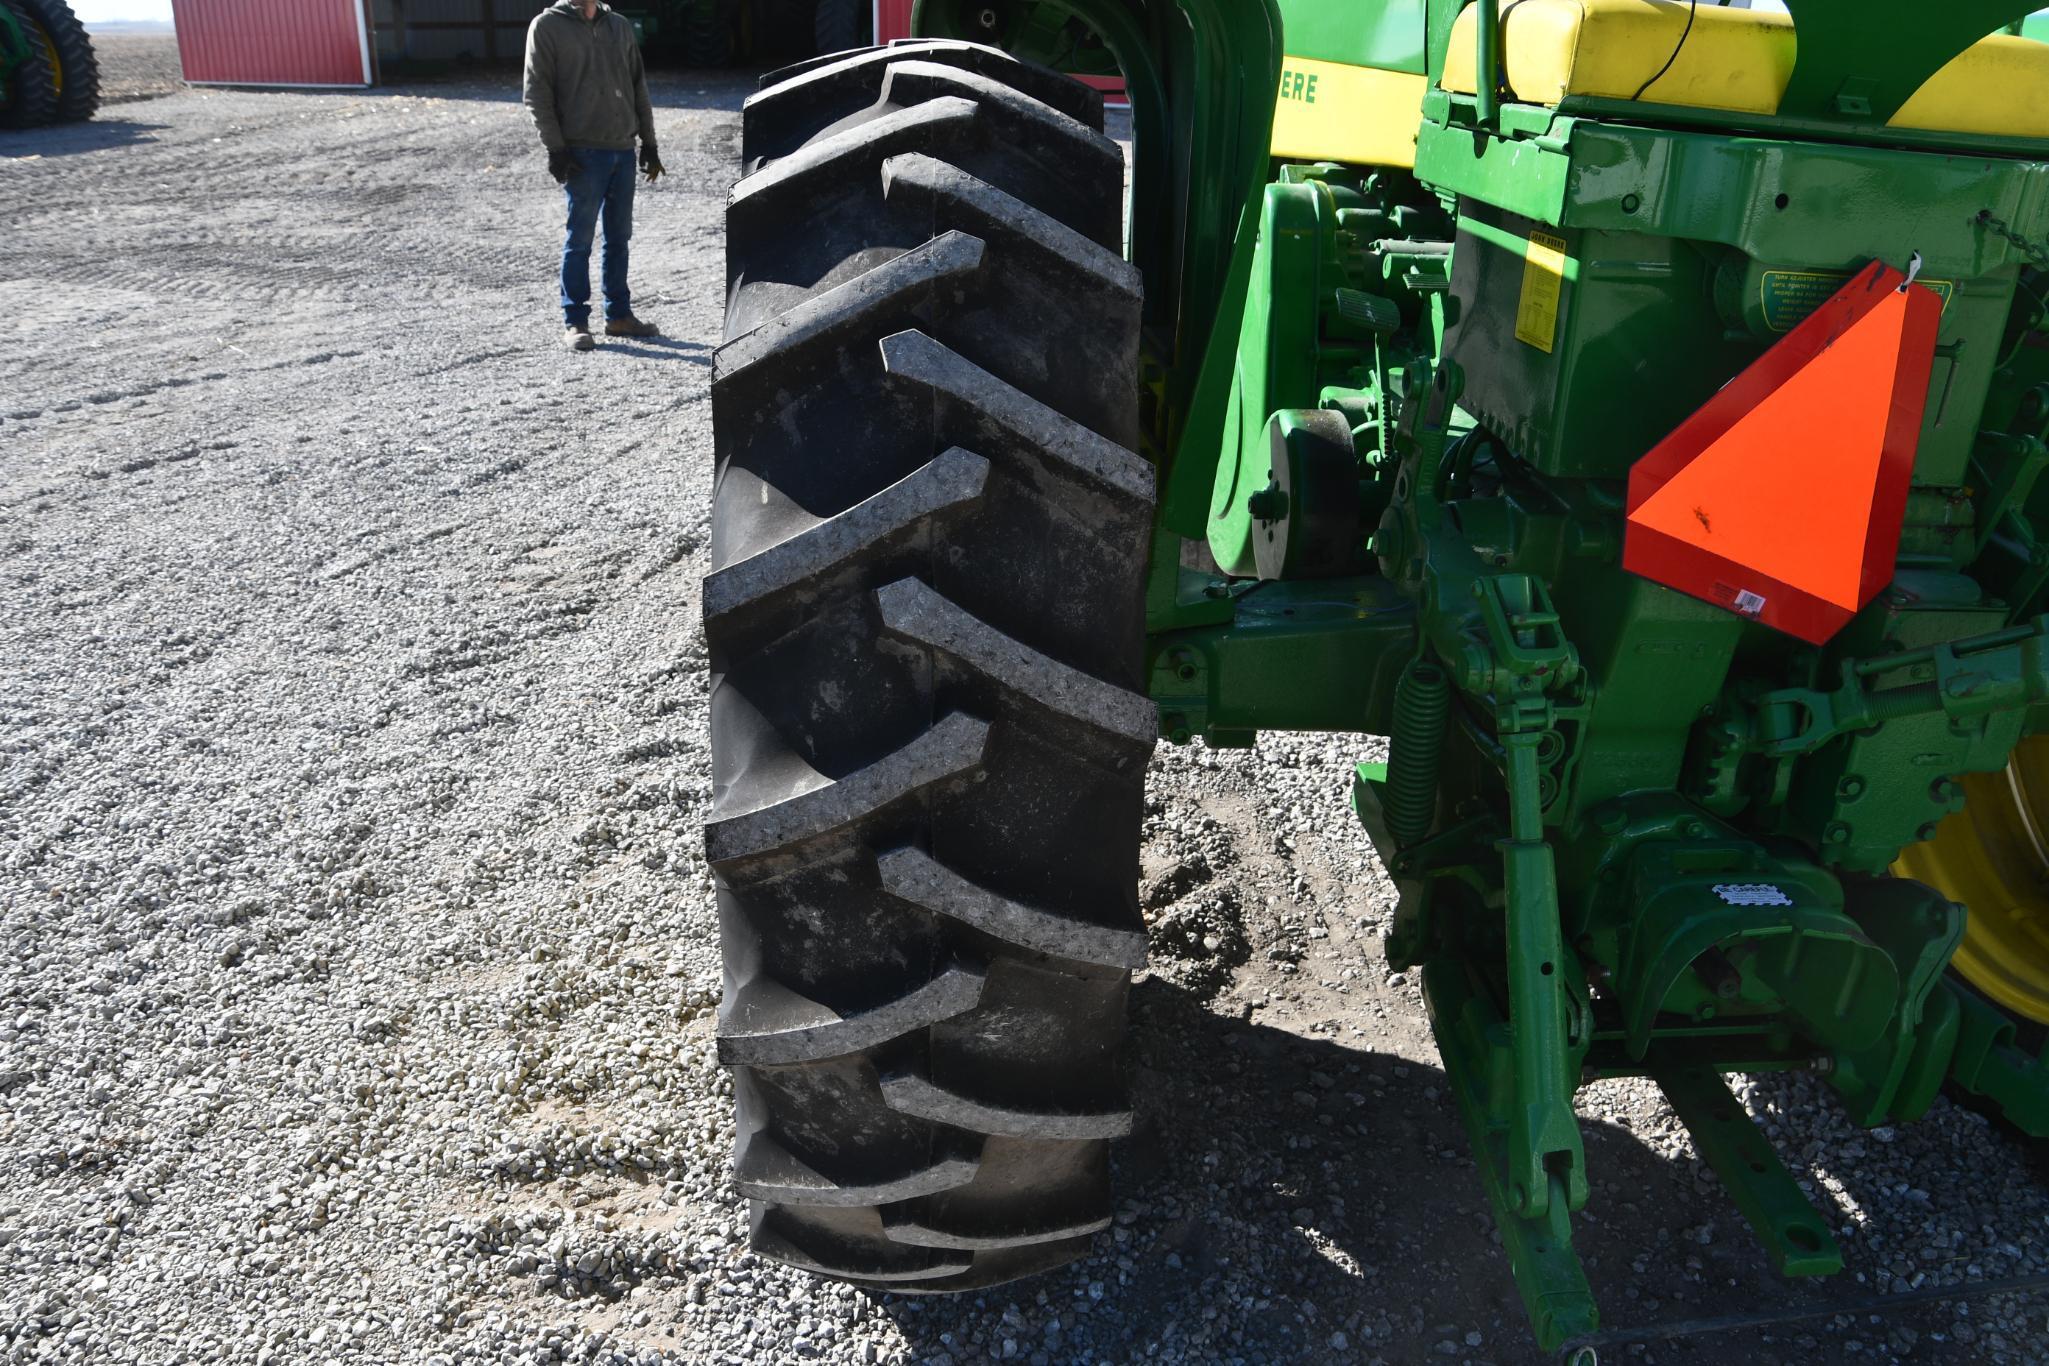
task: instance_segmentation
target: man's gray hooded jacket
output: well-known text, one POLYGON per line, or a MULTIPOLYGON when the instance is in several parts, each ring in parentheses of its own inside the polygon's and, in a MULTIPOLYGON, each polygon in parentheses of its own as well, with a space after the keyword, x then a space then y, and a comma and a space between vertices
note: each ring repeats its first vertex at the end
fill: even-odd
POLYGON ((558 0, 531 22, 527 41, 523 99, 550 153, 572 147, 632 151, 636 136, 648 147, 656 146, 653 114, 641 56, 631 22, 602 3, 591 21, 585 21, 576 0, 558 0))

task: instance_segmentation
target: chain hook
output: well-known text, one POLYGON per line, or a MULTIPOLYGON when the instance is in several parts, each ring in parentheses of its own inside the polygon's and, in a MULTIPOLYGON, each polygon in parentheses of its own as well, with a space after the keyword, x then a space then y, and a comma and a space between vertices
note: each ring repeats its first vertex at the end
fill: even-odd
POLYGON ((1909 287, 1914 283, 1923 265, 1923 258, 1919 250, 1911 252, 1905 277, 1898 289, 1898 293, 1905 293, 1909 287))
POLYGON ((1988 208, 1980 208, 1973 221, 1976 225, 1989 231, 2021 251, 2034 265, 2049 269, 2049 250, 2014 231, 2007 222, 1995 214, 1988 208))

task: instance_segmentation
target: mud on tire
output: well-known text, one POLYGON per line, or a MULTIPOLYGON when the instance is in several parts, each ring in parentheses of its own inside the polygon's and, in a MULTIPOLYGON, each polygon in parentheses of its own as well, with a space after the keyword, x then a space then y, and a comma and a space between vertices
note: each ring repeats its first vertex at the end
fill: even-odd
POLYGON ((1128 976, 1146 952, 1135 892, 1144 771, 1157 725, 1141 681, 1141 583, 1155 487, 1137 446, 1138 275, 1120 256, 1123 168, 1094 92, 986 48, 935 42, 878 48, 787 68, 746 105, 742 179, 729 201, 727 337, 715 360, 716 495, 704 609, 711 654, 714 797, 705 837, 719 892, 726 975, 718 1048, 736 1076, 736 1185, 751 1198, 754 1249, 803 1268, 901 1290, 951 1290, 1006 1280, 1078 1257, 1110 1217, 1107 1142, 1131 1127, 1122 1053, 1128 976))

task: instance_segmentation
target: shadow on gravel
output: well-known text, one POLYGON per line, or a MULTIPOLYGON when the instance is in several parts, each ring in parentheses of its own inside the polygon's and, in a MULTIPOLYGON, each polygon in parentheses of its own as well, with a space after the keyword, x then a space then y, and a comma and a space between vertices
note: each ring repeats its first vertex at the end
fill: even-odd
POLYGON ((98 118, 88 121, 0 133, 0 160, 36 157, 62 157, 116 148, 151 140, 168 125, 119 119, 98 118))
MULTIPOLYGON (((1008 1337, 1019 1361, 1072 1359, 1062 1345, 1081 1340, 1119 1360, 1160 1352, 1191 1360, 1306 1361, 1428 1358, 1436 1342, 1450 1339, 1458 1356, 1518 1361, 1528 1349, 1521 1307, 1493 1234, 1459 1121, 1440 1069, 1377 1051, 1216 1015, 1193 993, 1155 977, 1134 988, 1132 1013, 1138 1128, 1116 1154, 1117 1225, 1097 1254, 1071 1268, 962 1299, 884 1298, 884 1307, 924 1361, 945 1353, 960 1363, 1003 1354, 1008 1337), (1467 1348, 1465 1333, 1481 1331, 1484 1351, 1467 1348)), ((1662 1164, 1617 1130, 1591 1146, 1612 1172, 1618 1149, 1634 1149, 1653 1171, 1662 1164)))
POLYGON ((667 338, 655 337, 630 342, 615 338, 604 338, 599 340, 599 349, 644 359, 687 362, 699 366, 709 366, 711 362, 711 348, 703 343, 667 338))
MULTIPOLYGON (((1402 1057, 1214 1015, 1195 994, 1153 978, 1132 994, 1139 1128, 1117 1155, 1117 1226, 1092 1257, 1046 1276, 956 1298, 876 1296, 923 1362, 1004 1358, 1007 1338, 1019 1362, 1063 1363, 1081 1352, 1116 1361, 1158 1354, 1187 1360, 1540 1362, 1441 1070, 1402 1057)), ((1695 1159, 1666 1156, 1667 1133, 1642 1135, 1582 1111, 1592 1196, 1574 1231, 1607 1329, 1632 1329, 1743 1312, 1828 1307, 1871 1293, 1848 1278, 1790 1283, 1773 1272, 1731 1202, 1695 1159)), ((1658 1362, 1870 1360, 1825 1320, 1778 1329, 1725 1332, 1653 1345, 1658 1362)), ((1939 1332, 1945 1321, 1936 1309, 1887 1319, 1939 1332)), ((1884 1344, 1888 1329, 1843 1321, 1884 1344)), ((1938 1338, 1917 1359, 1947 1360, 1938 1338)))

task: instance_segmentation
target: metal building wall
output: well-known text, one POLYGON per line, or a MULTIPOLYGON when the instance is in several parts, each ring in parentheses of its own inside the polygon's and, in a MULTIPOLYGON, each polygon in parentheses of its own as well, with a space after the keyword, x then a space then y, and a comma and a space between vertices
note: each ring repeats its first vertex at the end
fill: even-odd
POLYGON ((375 44, 380 61, 387 63, 416 63, 429 64, 518 62, 523 56, 526 26, 551 0, 372 0, 375 44))
POLYGON ((365 0, 171 0, 184 80, 197 84, 237 84, 294 87, 359 87, 374 84, 375 72, 365 0))
POLYGON ((913 4, 912 0, 872 0, 872 32, 876 43, 884 43, 910 37, 913 4))

